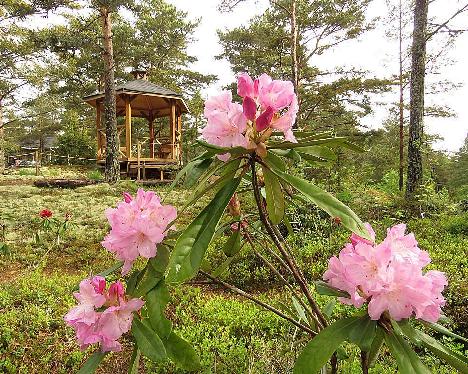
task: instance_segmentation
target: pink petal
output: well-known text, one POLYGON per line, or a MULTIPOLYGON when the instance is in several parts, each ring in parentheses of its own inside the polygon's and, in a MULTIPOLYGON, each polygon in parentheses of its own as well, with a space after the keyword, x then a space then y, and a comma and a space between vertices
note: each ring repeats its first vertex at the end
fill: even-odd
POLYGON ((243 101, 243 112, 245 116, 247 119, 252 121, 255 119, 256 115, 256 104, 254 100, 250 97, 246 96, 243 101))
POLYGON ((269 107, 257 118, 256 123, 256 129, 259 133, 260 132, 266 129, 269 125, 273 117, 274 113, 273 108, 269 107))

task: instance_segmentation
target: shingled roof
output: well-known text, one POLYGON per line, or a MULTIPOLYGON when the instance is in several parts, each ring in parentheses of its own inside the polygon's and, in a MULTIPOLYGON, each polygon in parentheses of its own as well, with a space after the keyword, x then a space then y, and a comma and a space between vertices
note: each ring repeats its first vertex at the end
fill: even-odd
MULTIPOLYGON (((132 93, 144 93, 153 94, 170 97, 179 98, 183 96, 173 91, 163 87, 157 85, 147 80, 141 79, 136 79, 117 86, 115 87, 116 93, 121 93, 125 92, 132 93)), ((92 97, 97 96, 103 95, 105 91, 101 91, 84 97, 85 100, 92 97)))
MULTIPOLYGON (((187 113, 188 109, 183 99, 182 95, 171 90, 157 85, 145 79, 136 79, 116 86, 115 90, 117 98, 117 108, 123 106, 124 102, 120 99, 121 95, 127 94, 130 95, 141 95, 149 97, 151 98, 145 101, 142 100, 135 102, 134 115, 139 116, 144 112, 151 109, 158 110, 161 115, 166 115, 170 112, 166 112, 159 110, 165 107, 170 109, 169 99, 174 99, 177 105, 183 113, 187 113)), ((104 90, 85 97, 83 99, 92 106, 96 107, 98 101, 104 97, 104 90)))

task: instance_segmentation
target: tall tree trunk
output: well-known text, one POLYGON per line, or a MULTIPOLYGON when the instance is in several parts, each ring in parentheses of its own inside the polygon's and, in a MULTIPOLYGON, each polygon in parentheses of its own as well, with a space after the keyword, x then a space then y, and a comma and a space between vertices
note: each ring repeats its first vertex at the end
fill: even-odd
POLYGON ((402 0, 400 0, 399 3, 399 89, 400 93, 399 100, 399 190, 402 191, 404 183, 404 97, 403 74, 403 65, 402 42, 402 0))
POLYGON ((422 146, 424 107, 424 91, 425 69, 426 45, 427 20, 428 8, 428 0, 416 0, 414 11, 414 24, 412 50, 412 62, 410 92, 410 116, 409 133, 408 156, 408 168, 407 175, 406 198, 411 201, 415 192, 422 183, 422 156, 421 152, 422 146))
POLYGON ((5 155, 4 146, 5 148, 4 141, 4 131, 3 116, 3 112, 2 99, 0 96, 0 174, 3 174, 5 170, 5 155))
POLYGON ((120 145, 117 130, 116 109, 114 70, 113 48, 112 39, 112 26, 110 13, 109 9, 102 6, 100 10, 102 22, 103 42, 104 78, 104 89, 105 93, 104 104, 104 120, 106 135, 106 153, 105 176, 106 180, 110 183, 117 182, 120 178, 119 149, 120 145))
POLYGON ((290 18, 291 26, 291 47, 292 79, 296 96, 298 93, 299 79, 298 66, 297 47, 298 41, 297 18, 296 0, 291 0, 291 20, 290 18))

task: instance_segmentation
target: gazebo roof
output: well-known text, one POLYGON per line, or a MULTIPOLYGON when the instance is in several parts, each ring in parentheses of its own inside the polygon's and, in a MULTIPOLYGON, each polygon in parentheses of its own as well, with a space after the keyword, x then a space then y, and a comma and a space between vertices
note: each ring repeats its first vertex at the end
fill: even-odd
MULTIPOLYGON (((125 110, 125 100, 122 96, 128 95, 132 97, 132 117, 162 117, 170 114, 172 100, 182 113, 189 113, 188 109, 181 95, 173 91, 155 84, 145 79, 136 79, 117 86, 116 87, 116 109, 118 115, 125 110)), ((94 107, 104 98, 104 90, 84 97, 83 100, 94 107)))

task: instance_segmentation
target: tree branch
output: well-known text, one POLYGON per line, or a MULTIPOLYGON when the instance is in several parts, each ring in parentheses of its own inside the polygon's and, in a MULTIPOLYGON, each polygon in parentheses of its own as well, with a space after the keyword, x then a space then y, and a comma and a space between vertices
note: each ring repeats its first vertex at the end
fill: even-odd
POLYGON ((450 17, 444 22, 441 24, 434 30, 426 36, 426 42, 433 36, 443 28, 447 26, 449 22, 455 18, 457 16, 467 10, 468 10, 468 3, 458 10, 450 17))

